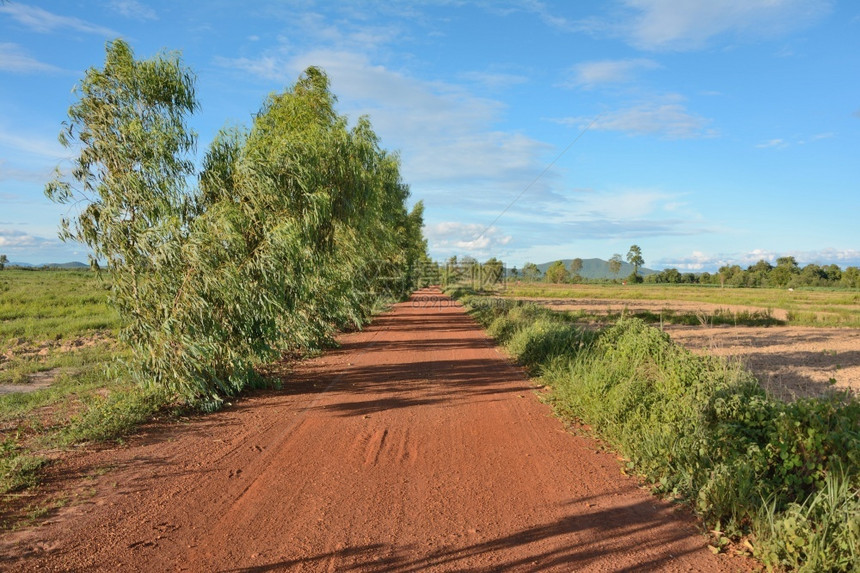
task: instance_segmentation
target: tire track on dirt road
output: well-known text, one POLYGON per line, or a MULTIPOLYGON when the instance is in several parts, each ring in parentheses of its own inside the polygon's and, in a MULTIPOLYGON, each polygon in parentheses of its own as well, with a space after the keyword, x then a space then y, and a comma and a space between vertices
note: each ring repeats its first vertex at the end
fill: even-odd
POLYGON ((66 508, 39 527, 4 535, 0 548, 0 561, 7 570, 238 571, 568 571, 732 571, 749 569, 741 558, 711 554, 691 517, 648 495, 633 479, 620 475, 618 460, 585 438, 571 435, 539 400, 524 373, 501 355, 474 321, 438 291, 425 291, 379 317, 367 330, 341 336, 341 348, 290 367, 283 390, 253 393, 223 411, 182 424, 154 424, 124 447, 75 455, 58 464, 53 473, 58 484, 91 492, 87 502, 66 508))

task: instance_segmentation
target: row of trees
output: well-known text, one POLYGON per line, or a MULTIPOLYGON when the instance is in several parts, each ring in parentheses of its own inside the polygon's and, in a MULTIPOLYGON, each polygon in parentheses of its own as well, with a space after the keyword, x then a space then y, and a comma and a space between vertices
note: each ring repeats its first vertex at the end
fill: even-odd
MULTIPOLYGON (((641 250, 637 245, 632 245, 626 259, 634 268, 627 281, 655 284, 709 284, 745 287, 774 287, 778 288, 810 286, 860 288, 860 268, 851 266, 842 269, 834 264, 823 266, 811 263, 801 268, 793 257, 778 258, 776 266, 763 260, 744 269, 737 265, 725 265, 716 273, 683 273, 673 267, 641 278, 638 271, 644 263, 641 250)), ((437 277, 443 283, 468 281, 485 286, 503 280, 542 281, 555 284, 588 281, 580 275, 583 268, 583 259, 575 258, 566 266, 563 261, 555 261, 543 273, 535 263, 527 263, 520 269, 515 268, 506 269, 501 261, 492 258, 482 264, 470 257, 451 257, 439 271, 437 277)), ((608 262, 608 270, 617 277, 622 265, 621 254, 615 254, 608 262)))
POLYGON ((860 288, 860 267, 848 266, 844 270, 835 264, 825 265, 809 264, 801 268, 793 256, 778 258, 775 266, 764 259, 744 269, 738 265, 725 265, 716 273, 682 273, 676 269, 670 268, 645 278, 645 282, 653 283, 696 284, 718 284, 722 286, 790 288, 811 286, 826 287, 860 288))
POLYGON ((363 325, 380 296, 403 294, 414 283, 414 270, 426 257, 421 203, 407 213, 408 188, 400 179, 398 157, 382 149, 368 119, 362 117, 352 129, 337 111, 325 72, 310 66, 292 87, 267 99, 250 127, 224 128, 210 145, 198 173, 191 158, 197 139, 186 120, 198 107, 192 73, 176 54, 163 54, 147 60, 136 60, 128 44, 118 39, 108 44, 104 69, 90 68, 77 89, 80 98, 71 108, 60 142, 78 152, 69 180, 60 175, 45 188, 49 198, 59 202, 85 205, 77 216, 62 221, 61 237, 86 243, 95 253, 90 262, 103 261, 111 279, 112 297, 125 322, 121 335, 134 351, 130 370, 143 383, 165 388, 206 409, 258 379, 253 367, 263 361, 324 345, 339 328, 363 325))

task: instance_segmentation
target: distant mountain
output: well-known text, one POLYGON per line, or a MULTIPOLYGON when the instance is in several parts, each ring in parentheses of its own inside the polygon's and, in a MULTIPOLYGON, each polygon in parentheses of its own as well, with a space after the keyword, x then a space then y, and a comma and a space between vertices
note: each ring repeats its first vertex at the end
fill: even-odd
POLYGON ((62 263, 50 263, 38 265, 22 262, 11 262, 7 263, 7 267, 37 268, 56 269, 88 269, 90 265, 77 261, 62 263))
POLYGON ((75 261, 64 263, 50 263, 42 266, 46 268, 71 269, 90 269, 89 265, 81 262, 75 261))
MULTIPOLYGON (((590 259, 582 259, 583 267, 579 274, 581 277, 589 279, 602 279, 625 278, 633 272, 633 266, 626 262, 622 262, 621 269, 617 275, 611 273, 609 269, 609 262, 598 258, 592 258, 590 259)), ((645 276, 659 272, 645 267, 639 267, 639 274, 645 276)), ((543 275, 546 271, 555 261, 551 261, 537 265, 543 275)), ((569 271, 572 259, 562 259, 562 262, 569 271)))

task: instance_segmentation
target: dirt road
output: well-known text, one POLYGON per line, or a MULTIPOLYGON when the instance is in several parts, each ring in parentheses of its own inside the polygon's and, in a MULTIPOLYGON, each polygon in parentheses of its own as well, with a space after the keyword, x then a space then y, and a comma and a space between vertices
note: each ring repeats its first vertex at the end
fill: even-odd
MULTIPOLYGON (((382 316, 366 331, 342 336, 340 349, 297 365, 287 376, 284 390, 250 395, 223 411, 181 424, 156 424, 124 447, 76 455, 55 467, 54 479, 86 501, 69 505, 39 527, 4 535, 0 547, 0 570, 145 571, 463 571, 626 571, 630 570, 737 571, 748 566, 741 558, 711 554, 691 518, 654 499, 619 471, 618 460, 587 439, 571 435, 540 401, 523 373, 498 352, 471 319, 445 298, 429 304, 415 297, 382 316)), ((417 295, 437 297, 439 292, 423 291, 417 295)))

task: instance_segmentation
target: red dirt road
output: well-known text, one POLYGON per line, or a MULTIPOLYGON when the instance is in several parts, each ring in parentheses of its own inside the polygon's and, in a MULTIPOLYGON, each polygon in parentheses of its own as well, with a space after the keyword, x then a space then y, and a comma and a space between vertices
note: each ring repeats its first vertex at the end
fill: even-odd
POLYGON ((157 424, 123 447, 75 455, 56 467, 57 478, 87 499, 62 510, 42 526, 4 535, 0 543, 0 570, 147 571, 501 571, 735 571, 749 568, 741 558, 711 554, 691 518, 656 500, 621 473, 615 456, 597 451, 594 442, 568 433, 535 394, 531 382, 505 358, 467 315, 436 291, 423 291, 379 318, 366 331, 342 336, 340 349, 294 366, 282 391, 253 394, 221 412, 180 424, 157 424))

